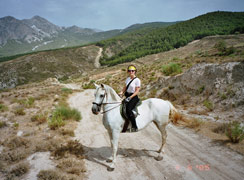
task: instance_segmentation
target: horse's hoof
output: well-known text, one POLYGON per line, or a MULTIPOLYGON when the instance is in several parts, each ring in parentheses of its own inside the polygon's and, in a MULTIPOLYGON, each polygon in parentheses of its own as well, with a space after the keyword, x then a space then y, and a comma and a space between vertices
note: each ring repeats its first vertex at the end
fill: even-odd
POLYGON ((162 156, 158 156, 158 157, 153 158, 158 161, 164 160, 163 159, 163 157, 162 156))
POLYGON ((115 168, 108 167, 107 170, 107 171, 111 171, 109 172, 114 171, 115 168))
POLYGON ((107 163, 111 163, 113 161, 111 159, 107 159, 106 161, 107 163))

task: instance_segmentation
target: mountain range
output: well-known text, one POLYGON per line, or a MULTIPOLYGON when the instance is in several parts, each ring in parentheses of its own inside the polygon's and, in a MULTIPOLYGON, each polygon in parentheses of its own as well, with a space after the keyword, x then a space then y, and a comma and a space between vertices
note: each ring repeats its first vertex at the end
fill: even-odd
POLYGON ((157 27, 168 26, 177 22, 168 23, 158 22, 153 23, 137 24, 131 26, 125 29, 119 29, 107 31, 103 31, 75 26, 67 27, 62 27, 58 26, 39 16, 35 16, 30 19, 19 20, 11 16, 7 16, 0 19, 0 57, 9 56, 37 51, 75 46, 82 45, 110 38, 120 34, 122 34, 144 28, 152 27, 157 28, 157 27))

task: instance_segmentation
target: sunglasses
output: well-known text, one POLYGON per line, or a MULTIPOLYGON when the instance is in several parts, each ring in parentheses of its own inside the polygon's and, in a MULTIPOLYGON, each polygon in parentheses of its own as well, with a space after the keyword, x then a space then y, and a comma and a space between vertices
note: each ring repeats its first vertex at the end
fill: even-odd
POLYGON ((128 70, 128 72, 135 72, 135 70, 128 70))

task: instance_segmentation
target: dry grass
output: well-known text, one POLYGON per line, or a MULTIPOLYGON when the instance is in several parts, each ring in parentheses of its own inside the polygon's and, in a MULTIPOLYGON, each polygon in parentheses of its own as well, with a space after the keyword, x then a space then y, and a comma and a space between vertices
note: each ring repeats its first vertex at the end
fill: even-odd
POLYGON ((190 128, 195 129, 197 130, 203 123, 204 122, 196 118, 188 117, 179 113, 174 113, 172 119, 173 124, 182 126, 190 128))
POLYGON ((85 169, 84 163, 83 161, 72 158, 67 158, 69 159, 65 159, 61 160, 57 166, 59 168, 63 171, 68 172, 66 173, 74 174, 79 176, 81 173, 86 172, 86 167, 85 169))
POLYGON ((75 136, 74 131, 75 130, 66 129, 62 128, 64 129, 60 129, 60 133, 64 136, 67 135, 73 137, 75 136))
POLYGON ((9 148, 10 150, 15 149, 21 147, 27 147, 30 142, 30 141, 22 137, 20 137, 14 136, 16 137, 12 137, 8 139, 6 139, 8 140, 4 142, 3 145, 9 148))
POLYGON ((26 158, 30 155, 30 150, 22 147, 21 148, 13 149, 14 150, 5 151, 0 154, 0 160, 4 161, 5 163, 10 164, 16 163, 26 158))
POLYGON ((4 121, 0 121, 0 129, 7 126, 7 123, 4 121))
POLYGON ((59 159, 64 157, 67 155, 65 154, 70 154, 74 155, 79 158, 83 159, 84 158, 83 156, 84 152, 83 147, 78 141, 69 140, 65 145, 62 144, 58 147, 56 149, 53 153, 53 155, 59 159))
MULTIPOLYGON (((0 92, 1 101, 0 104, 3 104, 8 107, 9 111, 0 112, 2 117, 8 120, 9 124, 4 123, 7 121, 0 121, 0 127, 1 125, 0 134, 1 140, 0 145, 4 147, 3 151, 0 154, 0 177, 7 179, 25 179, 22 177, 26 174, 28 167, 23 165, 18 166, 23 162, 32 154, 36 152, 45 152, 49 151, 53 154, 57 154, 57 158, 61 157, 63 158, 78 157, 81 165, 83 161, 82 159, 83 153, 82 146, 80 147, 68 142, 70 138, 74 136, 74 130, 78 122, 74 121, 66 121, 66 125, 58 131, 53 131, 48 128, 48 114, 52 114, 53 105, 55 101, 67 105, 66 101, 70 93, 75 92, 57 85, 51 85, 47 83, 36 83, 17 87, 17 88, 9 90, 9 92, 0 92), (16 136, 18 130, 24 132, 21 137, 16 136), (55 100, 58 95, 59 98, 55 100)), ((39 174, 40 175, 39 179, 79 179, 76 174, 79 172, 74 169, 69 171, 74 173, 74 175, 64 171, 62 172, 58 167, 53 171, 57 172, 57 176, 51 172, 45 171, 39 174)), ((57 165, 62 159, 57 160, 55 157, 57 165)), ((81 170, 79 177, 82 177, 81 170)))
POLYGON ((26 114, 23 107, 19 107, 15 109, 14 113, 15 115, 24 116, 26 114))
POLYGON ((28 162, 20 162, 22 163, 17 163, 19 164, 15 165, 9 169, 7 175, 6 179, 17 179, 15 180, 19 179, 23 179, 21 177, 26 174, 27 174, 28 170, 29 172, 30 166, 28 162))
POLYGON ((47 122, 47 117, 48 113, 46 112, 44 113, 38 114, 31 117, 31 121, 34 122, 36 122, 39 126, 39 124, 43 124, 43 123, 47 122))
POLYGON ((42 170, 38 173, 37 178, 38 176, 38 180, 64 180, 67 179, 63 176, 59 174, 61 173, 56 170, 42 170))
POLYGON ((209 113, 205 110, 201 110, 193 109, 187 112, 190 114, 204 115, 207 116, 208 114, 209 113))

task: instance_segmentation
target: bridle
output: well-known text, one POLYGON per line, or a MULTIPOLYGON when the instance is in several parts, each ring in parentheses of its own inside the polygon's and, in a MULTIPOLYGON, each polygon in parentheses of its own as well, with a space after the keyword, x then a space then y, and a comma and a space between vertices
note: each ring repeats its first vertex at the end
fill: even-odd
POLYGON ((98 106, 100 109, 102 105, 111 104, 120 104, 117 106, 103 112, 100 113, 103 114, 109 111, 118 107, 119 106, 121 106, 119 105, 123 102, 109 102, 103 103, 103 102, 105 98, 105 95, 107 99, 107 93, 105 88, 105 92, 102 99, 100 103, 94 102, 91 103, 94 104, 98 106))

